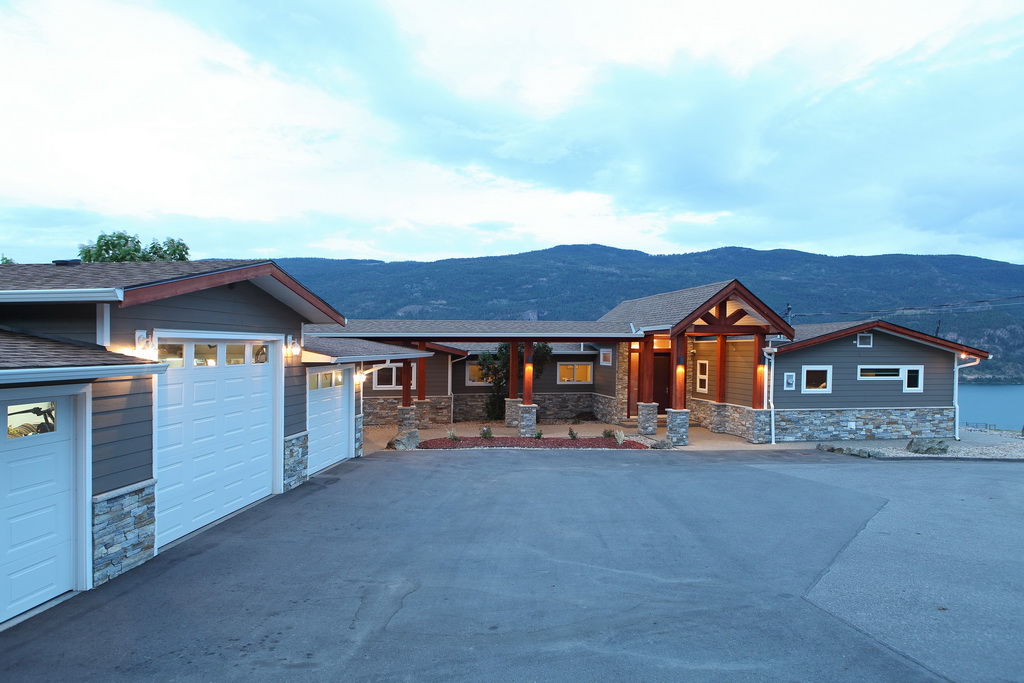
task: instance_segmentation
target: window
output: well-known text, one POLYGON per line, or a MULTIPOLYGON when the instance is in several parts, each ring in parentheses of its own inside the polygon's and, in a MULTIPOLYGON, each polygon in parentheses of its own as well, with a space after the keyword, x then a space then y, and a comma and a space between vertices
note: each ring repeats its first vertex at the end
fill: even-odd
POLYGON ((308 391, 315 391, 319 389, 319 374, 309 374, 308 379, 308 391))
POLYGON ((697 366, 696 383, 695 392, 708 393, 709 389, 708 390, 709 383, 708 379, 709 375, 709 362, 706 360, 697 360, 697 366))
POLYGON ((243 365, 245 362, 245 344, 227 344, 225 347, 225 365, 243 365))
POLYGON ((832 365, 809 365, 802 367, 802 385, 801 393, 831 393, 832 387, 831 377, 832 377, 832 365))
POLYGON ((252 357, 251 362, 254 364, 262 364, 268 362, 268 346, 265 344, 260 344, 252 346, 252 357))
POLYGON ((184 344, 158 344, 158 362, 167 363, 170 368, 180 368, 184 366, 184 344))
POLYGON ((795 390, 796 384, 796 372, 784 372, 784 377, 783 390, 795 390))
MULTIPOLYGON (((397 366, 385 366, 373 373, 373 388, 383 390, 394 390, 402 388, 401 375, 401 365, 397 366)), ((411 380, 410 388, 416 388, 416 361, 410 364, 411 380)))
POLYGON ((485 381, 481 373, 480 365, 478 361, 467 361, 466 366, 466 376, 465 381, 467 386, 492 386, 491 382, 485 381))
POLYGON ((577 383, 588 384, 592 383, 592 363, 558 363, 558 371, 557 384, 572 384, 577 383))
POLYGON ((612 349, 600 349, 600 365, 605 366, 612 366, 612 349))
POLYGON ((873 348, 873 335, 870 333, 861 333, 857 335, 856 342, 856 346, 859 348, 873 348))
POLYGON ((56 401, 45 401, 36 403, 11 405, 7 406, 7 438, 11 439, 32 436, 56 431, 56 401))
POLYGON ((903 385, 902 390, 908 393, 923 392, 923 366, 858 366, 858 380, 888 380, 901 381, 903 385))
POLYGON ((217 365, 218 348, 218 344, 194 344, 194 351, 193 362, 194 366, 205 366, 212 367, 217 365))

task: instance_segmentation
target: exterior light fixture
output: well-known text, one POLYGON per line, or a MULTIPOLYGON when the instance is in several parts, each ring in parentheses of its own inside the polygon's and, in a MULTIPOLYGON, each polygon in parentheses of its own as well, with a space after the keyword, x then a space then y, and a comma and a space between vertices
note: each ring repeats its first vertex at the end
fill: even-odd
POLYGON ((285 348, 286 355, 294 357, 299 356, 302 350, 298 341, 291 335, 286 335, 285 348))

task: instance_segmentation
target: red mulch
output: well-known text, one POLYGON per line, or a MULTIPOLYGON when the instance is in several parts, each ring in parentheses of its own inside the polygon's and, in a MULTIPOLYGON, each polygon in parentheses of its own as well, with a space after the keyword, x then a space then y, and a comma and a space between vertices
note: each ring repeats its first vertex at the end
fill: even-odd
POLYGON ((423 449, 484 448, 537 448, 560 449, 648 449, 646 445, 634 441, 626 440, 620 446, 614 438, 596 437, 582 437, 574 440, 567 438, 545 438, 496 436, 489 439, 478 437, 460 437, 457 441, 446 437, 431 439, 419 442, 418 448, 423 449))

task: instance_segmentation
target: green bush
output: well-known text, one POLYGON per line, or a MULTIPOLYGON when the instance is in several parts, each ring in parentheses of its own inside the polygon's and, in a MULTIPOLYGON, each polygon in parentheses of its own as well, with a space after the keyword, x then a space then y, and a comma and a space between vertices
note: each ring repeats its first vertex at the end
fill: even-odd
POLYGON ((569 439, 574 440, 578 439, 578 433, 576 432, 571 428, 568 431, 568 435, 569 439))
POLYGON ((481 438, 488 439, 493 439, 493 433, 491 427, 488 426, 481 428, 480 433, 481 438))
POLYGON ((541 439, 543 435, 543 431, 539 430, 534 434, 534 439, 541 439))
POLYGON ((614 430, 610 429, 605 429, 602 433, 602 437, 607 438, 614 438, 615 434, 614 430))

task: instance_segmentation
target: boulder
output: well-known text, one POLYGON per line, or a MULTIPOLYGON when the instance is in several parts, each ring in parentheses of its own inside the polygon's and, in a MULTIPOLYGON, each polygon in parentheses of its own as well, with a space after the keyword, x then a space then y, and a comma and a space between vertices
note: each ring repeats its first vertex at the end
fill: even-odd
POLYGON ((417 429, 410 429, 412 430, 401 431, 393 438, 388 442, 386 448, 390 450, 399 450, 397 451, 411 450, 417 448, 419 443, 419 434, 417 429))
POLYGON ((907 450, 919 454, 947 454, 949 449, 949 445, 944 439, 930 438, 914 438, 907 444, 907 450))
POLYGON ((673 449, 674 447, 670 440, 658 440, 649 446, 652 449, 673 449))

